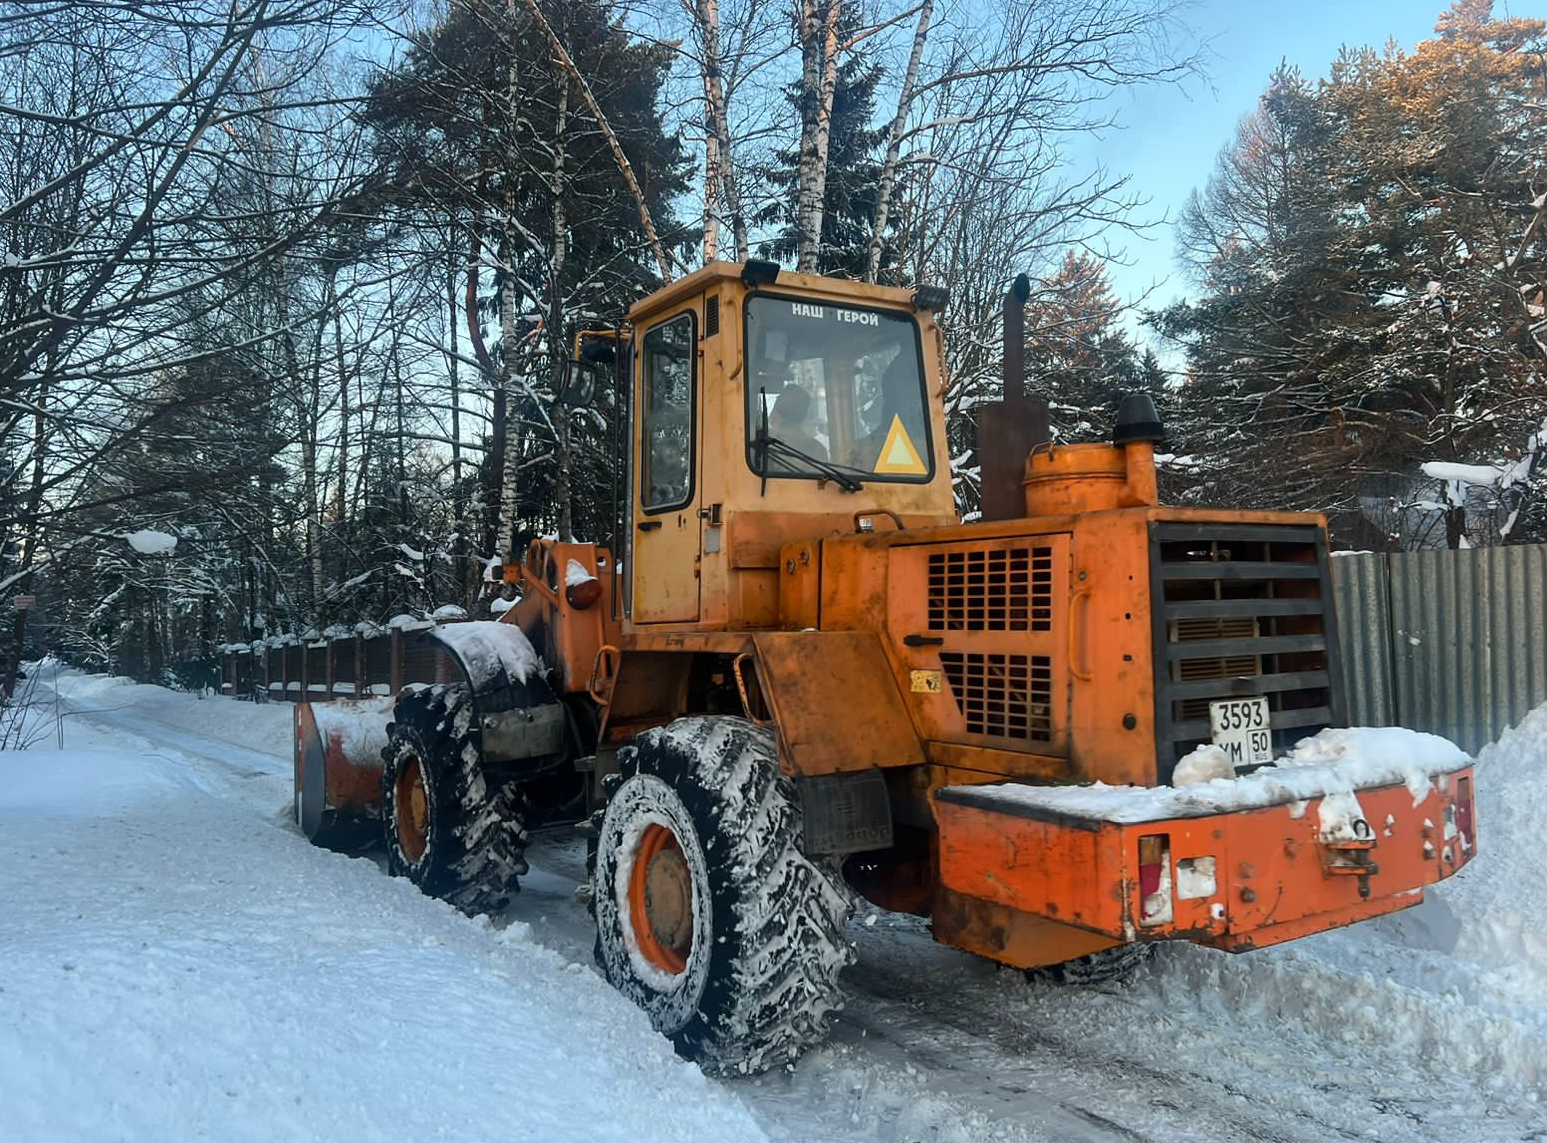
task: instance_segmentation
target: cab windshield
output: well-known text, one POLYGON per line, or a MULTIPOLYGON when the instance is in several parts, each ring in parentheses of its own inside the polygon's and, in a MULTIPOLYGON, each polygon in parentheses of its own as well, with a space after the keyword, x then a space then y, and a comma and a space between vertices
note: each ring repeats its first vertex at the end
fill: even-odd
POLYGON ((899 312, 756 294, 746 305, 747 459, 753 471, 771 478, 836 479, 842 486, 854 481, 928 481, 934 473, 918 329, 911 316, 899 312))

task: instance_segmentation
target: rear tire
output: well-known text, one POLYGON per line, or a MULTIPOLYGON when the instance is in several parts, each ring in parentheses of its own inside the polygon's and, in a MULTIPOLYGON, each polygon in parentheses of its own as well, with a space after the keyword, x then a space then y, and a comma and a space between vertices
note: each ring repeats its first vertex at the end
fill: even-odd
POLYGON ((1126 979, 1152 956, 1155 946, 1151 943, 1132 943, 1113 947, 1059 964, 1027 970, 1028 979, 1074 986, 1093 986, 1126 979))
POLYGON ((786 1063, 823 1038, 843 998, 837 976, 854 957, 842 934, 852 902, 831 862, 803 855, 800 803, 790 780, 779 771, 773 735, 739 718, 697 716, 648 732, 620 756, 624 778, 602 815, 593 886, 598 959, 610 982, 647 1012, 654 1026, 711 1074, 748 1074, 786 1063))
POLYGON ((444 899, 470 915, 498 911, 517 890, 518 877, 526 872, 523 798, 515 782, 500 782, 484 770, 470 698, 465 687, 438 685, 398 698, 383 755, 383 832, 391 874, 409 878, 426 894, 444 899))

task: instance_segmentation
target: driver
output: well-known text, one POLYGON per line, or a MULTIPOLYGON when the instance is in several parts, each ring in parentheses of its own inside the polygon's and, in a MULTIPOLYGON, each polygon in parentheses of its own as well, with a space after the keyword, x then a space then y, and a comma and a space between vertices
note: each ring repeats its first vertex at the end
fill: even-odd
MULTIPOLYGON (((790 383, 780 392, 769 413, 769 435, 804 454, 820 461, 826 461, 829 457, 825 446, 812 435, 808 425, 812 403, 811 395, 801 385, 790 383)), ((774 457, 773 463, 790 470, 801 470, 805 467, 794 457, 774 457)))

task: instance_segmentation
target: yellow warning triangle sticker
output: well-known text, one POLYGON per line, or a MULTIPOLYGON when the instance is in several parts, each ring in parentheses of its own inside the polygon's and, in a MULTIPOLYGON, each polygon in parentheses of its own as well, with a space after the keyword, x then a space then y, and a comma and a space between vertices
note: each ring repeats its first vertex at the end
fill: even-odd
POLYGON ((927 475, 927 468, 903 425, 899 415, 895 414, 873 470, 877 474, 927 475))

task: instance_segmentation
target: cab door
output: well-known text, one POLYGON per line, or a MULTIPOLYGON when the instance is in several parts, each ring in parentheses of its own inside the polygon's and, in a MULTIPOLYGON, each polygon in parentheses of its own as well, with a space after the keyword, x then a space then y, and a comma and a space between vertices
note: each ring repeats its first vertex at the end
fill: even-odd
POLYGON ((700 605, 700 527, 699 514, 701 455, 698 438, 699 379, 696 316, 690 309, 667 318, 646 329, 639 343, 639 387, 634 447, 633 618, 636 623, 681 623, 698 621, 700 605))

